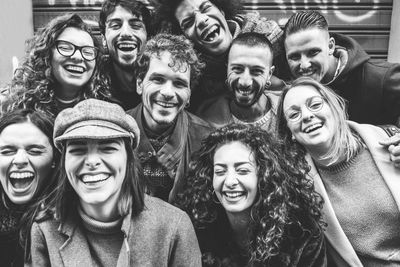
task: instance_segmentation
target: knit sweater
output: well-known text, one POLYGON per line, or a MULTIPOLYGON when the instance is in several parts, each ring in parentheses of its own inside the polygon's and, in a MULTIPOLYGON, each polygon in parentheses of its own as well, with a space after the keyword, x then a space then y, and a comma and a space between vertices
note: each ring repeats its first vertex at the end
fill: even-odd
POLYGON ((350 160, 330 167, 317 167, 339 222, 353 247, 364 266, 392 266, 400 263, 400 223, 400 215, 395 202, 376 165, 368 149, 363 147, 359 153, 350 160))

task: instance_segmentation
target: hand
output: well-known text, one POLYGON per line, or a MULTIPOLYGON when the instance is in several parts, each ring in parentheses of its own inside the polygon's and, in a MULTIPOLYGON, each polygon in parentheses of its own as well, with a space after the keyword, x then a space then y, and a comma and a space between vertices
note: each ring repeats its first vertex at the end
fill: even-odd
POLYGON ((390 156, 391 161, 394 163, 395 167, 400 168, 400 134, 396 134, 391 137, 390 137, 385 140, 379 142, 379 144, 384 145, 382 146, 387 146, 390 156))

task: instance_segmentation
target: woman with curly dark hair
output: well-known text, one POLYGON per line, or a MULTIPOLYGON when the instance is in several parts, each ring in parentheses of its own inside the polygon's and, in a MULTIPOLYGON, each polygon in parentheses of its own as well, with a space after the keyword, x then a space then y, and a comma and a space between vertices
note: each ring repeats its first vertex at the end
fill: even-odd
POLYGON ((272 136, 259 128, 235 124, 231 124, 212 133, 203 141, 203 145, 191 163, 187 184, 189 185, 181 195, 177 204, 187 212, 195 226, 203 255, 203 266, 325 266, 326 262, 321 215, 322 200, 314 190, 313 183, 306 176, 309 169, 304 158, 294 158, 290 152, 281 150, 280 145, 272 136))
POLYGON ((73 106, 82 99, 89 98, 108 98, 109 93, 107 88, 100 79, 94 80, 96 70, 96 63, 99 50, 99 46, 88 25, 77 14, 67 14, 55 18, 37 32, 33 38, 29 41, 25 59, 15 73, 10 86, 8 98, 3 105, 3 109, 12 110, 18 108, 29 108, 45 110, 55 115, 64 108, 73 106))

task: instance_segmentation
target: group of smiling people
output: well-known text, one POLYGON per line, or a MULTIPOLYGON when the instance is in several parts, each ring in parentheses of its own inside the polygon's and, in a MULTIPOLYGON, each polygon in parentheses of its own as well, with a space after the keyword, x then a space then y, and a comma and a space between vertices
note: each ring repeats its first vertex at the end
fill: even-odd
POLYGON ((160 1, 151 9, 143 1, 121 0, 104 0, 99 18, 100 39, 93 35, 89 26, 77 14, 68 14, 53 19, 29 40, 27 53, 1 100, 0 135, 0 261, 3 266, 331 266, 400 266, 400 135, 398 130, 400 111, 400 65, 391 63, 372 61, 352 38, 329 32, 326 19, 317 11, 303 11, 293 14, 282 31, 277 23, 253 13, 243 13, 240 1, 212 0, 188 0, 160 1))

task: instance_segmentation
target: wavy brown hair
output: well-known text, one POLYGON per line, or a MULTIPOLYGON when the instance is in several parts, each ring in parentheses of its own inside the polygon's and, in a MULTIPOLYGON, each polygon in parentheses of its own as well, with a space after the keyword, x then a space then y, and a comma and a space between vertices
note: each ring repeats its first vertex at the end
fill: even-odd
POLYGON ((213 201, 213 160, 216 149, 222 145, 232 142, 238 141, 249 147, 254 154, 257 165, 258 185, 258 193, 250 212, 250 222, 249 233, 250 245, 248 255, 251 261, 267 265, 271 258, 279 255, 284 237, 288 235, 287 230, 288 225, 298 225, 303 232, 308 231, 322 235, 321 226, 324 225, 321 214, 322 200, 319 194, 315 192, 313 182, 306 176, 309 171, 309 167, 304 157, 297 157, 288 150, 283 150, 280 143, 272 136, 258 127, 236 124, 231 124, 213 132, 204 140, 201 148, 190 165, 186 188, 179 196, 177 204, 188 213, 196 229, 206 229, 221 219, 218 211, 222 205, 213 201), (311 221, 313 224, 303 224, 303 221, 311 221), (298 214, 306 218, 299 221, 298 214))
MULTIPOLYGON (((95 47, 99 48, 99 42, 92 34, 91 30, 78 14, 66 14, 53 19, 45 26, 36 33, 34 37, 27 42, 28 45, 25 58, 20 67, 15 72, 9 90, 11 95, 8 96, 8 102, 6 99, 7 110, 12 110, 18 108, 29 108, 33 109, 44 110, 56 116, 58 112, 55 100, 55 89, 57 82, 53 76, 51 63, 52 55, 52 50, 58 37, 66 28, 71 27, 87 32, 92 38, 95 47)), ((92 77, 82 88, 80 97, 83 99, 88 98, 94 98, 107 99, 109 94, 107 85, 102 85, 102 80, 94 78, 99 70, 96 66, 92 77)))

